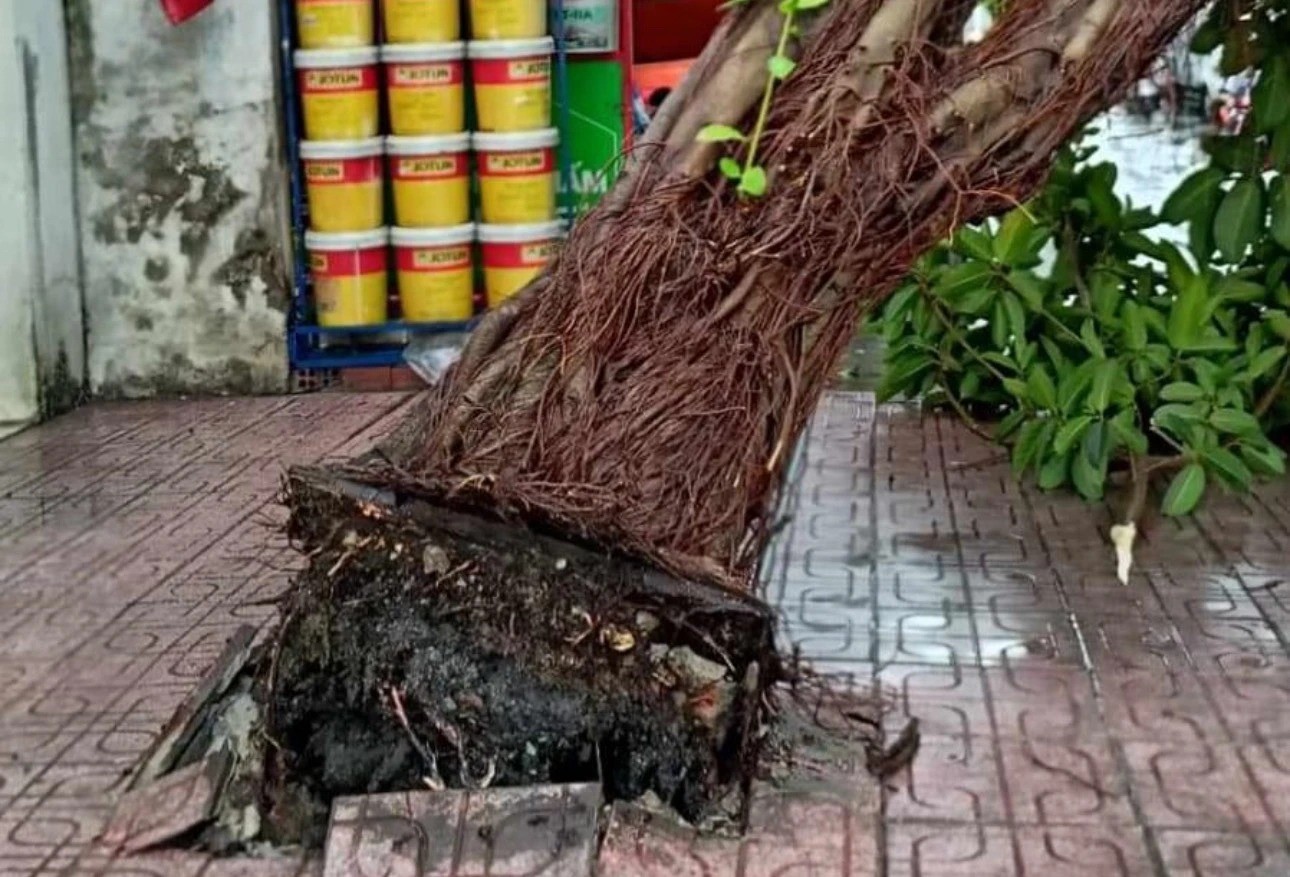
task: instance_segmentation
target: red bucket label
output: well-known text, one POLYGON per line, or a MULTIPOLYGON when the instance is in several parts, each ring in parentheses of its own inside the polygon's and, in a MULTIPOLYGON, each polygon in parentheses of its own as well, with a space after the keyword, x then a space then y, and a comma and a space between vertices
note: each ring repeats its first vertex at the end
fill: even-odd
POLYGON ((553 150, 549 148, 508 152, 497 152, 483 153, 480 171, 481 175, 494 176, 516 176, 531 175, 550 172, 554 170, 554 157, 553 150))
POLYGON ((466 175, 466 163, 464 154, 438 155, 400 158, 396 160, 393 172, 394 178, 407 180, 452 178, 466 175))
POLYGON ((310 92, 326 92, 331 93, 373 90, 379 85, 375 66, 362 67, 329 69, 309 69, 301 71, 302 90, 310 92))
POLYGON ((401 63, 388 65, 387 81, 391 88, 410 88, 432 86, 454 85, 463 82, 463 63, 456 61, 443 62, 419 63, 401 63))
POLYGON ((364 158, 333 160, 319 160, 307 159, 304 163, 305 176, 308 182, 316 184, 347 184, 371 182, 381 177, 381 161, 379 157, 366 157, 364 158))
POLYGON ((345 277, 384 272, 387 268, 386 249, 382 246, 353 251, 311 251, 309 262, 312 273, 318 277, 345 277))
POLYGON ((430 272, 460 270, 471 266, 471 249, 469 245, 451 245, 434 247, 397 247, 397 266, 399 270, 422 272, 430 272))
POLYGON ((477 84, 490 85, 501 85, 539 81, 547 79, 550 75, 551 66, 549 56, 535 56, 535 57, 515 59, 476 59, 473 63, 474 79, 477 84))
POLYGON ((489 268, 516 268, 539 267, 551 261, 558 251, 560 242, 557 238, 523 243, 491 243, 485 245, 487 252, 486 263, 489 268))

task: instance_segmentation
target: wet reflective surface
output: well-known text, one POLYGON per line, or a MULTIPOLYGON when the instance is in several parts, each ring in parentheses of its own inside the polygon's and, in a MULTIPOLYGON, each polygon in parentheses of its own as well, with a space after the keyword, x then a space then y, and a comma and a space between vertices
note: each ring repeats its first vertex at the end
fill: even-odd
MULTIPOLYGON (((1124 875, 1286 875, 1290 866, 1290 486, 1278 483, 1249 498, 1212 497, 1193 521, 1150 520, 1130 587, 1115 582, 1105 509, 1019 487, 992 450, 948 419, 924 418, 914 409, 878 409, 861 393, 828 396, 797 459, 787 525, 766 564, 767 595, 782 611, 784 636, 839 682, 887 687, 900 713, 919 717, 924 742, 912 766, 878 786, 856 765, 838 766, 825 793, 787 793, 768 786, 757 795, 751 835, 741 843, 695 838, 619 808, 599 860, 603 875, 1124 875)), ((285 585, 296 560, 274 533, 272 498, 283 463, 358 450, 390 426, 404 397, 325 395, 297 398, 93 406, 0 443, 0 874, 291 875, 319 867, 298 862, 216 863, 173 853, 118 860, 92 844, 120 791, 122 778, 240 624, 271 621, 269 599, 285 585)), ((537 840, 537 804, 508 791, 479 799, 537 840)), ((481 849, 419 873, 471 875, 522 873, 481 849)))
POLYGON ((875 410, 866 397, 835 395, 826 400, 807 441, 791 512, 795 516, 773 559, 770 594, 783 610, 785 632, 823 669, 889 685, 902 711, 919 717, 925 737, 914 767, 883 788, 883 874, 1289 874, 1286 833, 1290 823, 1290 491, 1283 481, 1244 499, 1214 494, 1193 521, 1149 520, 1129 587, 1118 584, 1108 539, 1109 510, 1016 484, 990 448, 949 419, 893 409, 875 410))

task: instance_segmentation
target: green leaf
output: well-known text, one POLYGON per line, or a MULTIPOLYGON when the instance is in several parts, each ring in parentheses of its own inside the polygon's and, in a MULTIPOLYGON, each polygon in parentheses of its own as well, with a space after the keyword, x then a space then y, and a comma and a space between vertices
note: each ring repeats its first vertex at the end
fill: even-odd
POLYGON ((1072 461, 1070 470, 1072 482, 1078 492, 1085 500, 1090 502, 1099 500, 1104 496, 1105 472, 1091 464, 1084 454, 1080 453, 1076 455, 1072 461))
POLYGON ((1177 225, 1202 216, 1206 206, 1216 200, 1215 196, 1221 194, 1220 186, 1227 176, 1223 170, 1213 166, 1208 166, 1185 178, 1166 200, 1161 213, 1162 218, 1168 223, 1177 225))
POLYGON ((1215 475, 1221 482, 1238 491, 1245 491, 1249 489, 1253 480, 1253 474, 1247 465, 1229 450, 1221 447, 1206 448, 1202 453, 1202 457, 1207 469, 1215 475))
POLYGON ((1112 434, 1130 453, 1141 456, 1146 454, 1149 446, 1147 436, 1137 427, 1133 410, 1127 409, 1114 416, 1109 423, 1112 434))
POLYGON ((1286 453, 1277 446, 1270 444, 1257 445, 1241 444, 1239 451, 1242 459, 1254 473, 1263 476, 1280 476, 1286 474, 1286 453))
POLYGON ((1070 369, 1063 374, 1056 396, 1060 403, 1060 409, 1063 414, 1069 414, 1075 410, 1082 399, 1084 392, 1091 384, 1099 360, 1087 359, 1078 366, 1070 369))
POLYGON ((1010 336, 1010 329, 1006 311, 1000 296, 992 296, 993 304, 990 325, 991 341, 997 349, 1003 349, 1007 347, 1010 336))
POLYGON ((1285 176, 1278 176, 1272 180, 1270 188, 1270 221, 1269 230, 1271 237, 1282 247, 1290 251, 1290 183, 1285 176))
POLYGON ((1018 338, 1024 338, 1027 327, 1027 320, 1023 304, 1016 294, 1009 292, 1004 292, 1001 297, 1012 335, 1018 338))
POLYGON ((935 363, 921 355, 915 355, 897 360, 890 360, 885 363, 883 377, 877 392, 878 399, 885 402, 902 395, 912 395, 911 391, 913 383, 931 370, 935 363))
POLYGON ((1169 368, 1172 358, 1172 354, 1170 348, 1162 344, 1149 344, 1143 352, 1143 356, 1147 362, 1153 366, 1157 371, 1164 371, 1169 368))
POLYGON ((732 126, 721 124, 709 124, 700 129, 696 137, 697 142, 711 143, 735 141, 744 141, 746 138, 744 134, 732 126))
POLYGON ((1126 301, 1122 307, 1121 313, 1123 322, 1124 343, 1130 351, 1140 351, 1147 345, 1147 327, 1140 307, 1135 301, 1126 301))
POLYGON ((1264 315, 1264 319, 1269 328, 1277 335, 1285 341, 1290 341, 1290 314, 1283 310, 1276 309, 1266 311, 1264 315))
POLYGON ((1235 264, 1240 262, 1259 236, 1264 225, 1264 190, 1261 178, 1253 175, 1238 181, 1227 194, 1220 205, 1214 220, 1214 238, 1220 253, 1227 262, 1235 264))
POLYGON ((1271 139, 1268 158, 1272 170, 1283 172, 1290 171, 1290 122, 1283 122, 1273 134, 1271 139))
POLYGON ((1097 332, 1096 327, 1092 319, 1086 319, 1081 326, 1080 335, 1086 349, 1096 358, 1102 359, 1106 357, 1105 349, 1097 332))
POLYGON ((1207 55, 1219 48, 1222 44, 1226 31, 1225 15, 1228 7, 1221 3, 1215 5, 1211 10, 1206 19, 1193 35, 1190 47, 1191 51, 1199 55, 1207 55))
POLYGON ((1214 218, 1220 202, 1216 200, 1211 205, 1206 215, 1195 218, 1188 224, 1188 247, 1201 264, 1208 263, 1215 249, 1214 231, 1214 218))
POLYGON ((1030 420, 1022 428, 1012 452, 1012 465, 1014 473, 1019 475, 1029 468, 1036 460, 1040 452, 1047 444, 1048 437, 1051 433, 1050 428, 1053 422, 1049 420, 1030 420))
POLYGON ((1203 399, 1207 395, 1201 387, 1193 383, 1179 381, 1171 383, 1162 388, 1160 392, 1160 398, 1169 402, 1189 403, 1203 399))
POLYGON ((1184 467, 1173 479, 1162 503, 1162 510, 1168 516, 1183 516, 1188 514, 1196 507, 1203 495, 1206 483, 1204 467, 1197 463, 1191 463, 1184 467))
POLYGON ((1170 403, 1158 407, 1152 414, 1152 420, 1154 424, 1169 431, 1177 437, 1182 437, 1188 434, 1189 428, 1204 422, 1202 413, 1192 406, 1176 403, 1170 403))
POLYGON ((1104 473, 1109 461, 1109 457, 1112 445, 1111 436, 1111 429, 1105 420, 1098 419, 1093 422, 1084 434, 1082 445, 1082 456, 1093 466, 1104 473))
POLYGON ((1112 387, 1121 369, 1118 360, 1110 359, 1100 361, 1095 368, 1088 399, 1088 404, 1091 410, 1098 414, 1104 413, 1110 402, 1112 387))
POLYGON ((729 156, 724 156, 719 159, 718 166, 721 173, 727 178, 733 180, 739 180, 742 176, 742 168, 738 161, 729 156))
POLYGON ((1256 380, 1272 371, 1285 355, 1287 350, 1283 347, 1275 347, 1264 350, 1255 357, 1246 370, 1245 375, 1248 380, 1256 380))
POLYGON ((1045 297, 1045 283, 1031 272, 1014 270, 1008 273, 1007 280, 1009 284, 1030 310, 1037 312, 1042 311, 1045 297))
POLYGON ((767 188, 767 176, 765 171, 762 167, 754 165, 750 167, 743 173, 737 190, 742 194, 753 197, 758 197, 764 194, 767 188))
POLYGON ((1069 457, 1064 455, 1054 455, 1044 462, 1040 468, 1038 480, 1039 487, 1044 490, 1052 490, 1062 485, 1066 481, 1070 465, 1069 457))
POLYGON ((1216 393, 1219 381, 1219 368, 1213 363, 1204 359, 1193 359, 1188 362, 1197 378, 1197 382, 1208 396, 1216 393))
POLYGON ((979 229, 965 226, 956 233, 953 242, 954 249, 964 255, 983 262, 992 262, 994 258, 993 247, 990 237, 984 232, 979 229))
MULTIPOLYGON (((1028 422, 1026 413, 1021 410, 1016 410, 1002 419, 994 429, 994 437, 996 441, 1005 442, 1021 427, 1028 422)), ((970 374, 974 376, 978 373, 974 372, 970 374)))
POLYGON ((1203 276, 1193 276, 1187 280, 1179 291, 1169 313, 1167 335, 1169 342, 1176 348, 1183 348, 1197 339, 1204 324, 1209 307, 1207 282, 1203 276))
POLYGON ((1038 407, 1042 409, 1055 410, 1058 405, 1056 390, 1053 380, 1046 369, 1041 365, 1037 365, 1028 373, 1026 387, 1030 400, 1038 407))
POLYGON ((935 286, 936 292, 948 301, 952 302, 969 291, 981 288, 987 284, 992 272, 990 265, 977 262, 971 262, 949 268, 938 277, 935 286))
POLYGON ((1223 278, 1217 286, 1217 295, 1226 300, 1236 302, 1247 303, 1261 301, 1266 297, 1267 291, 1263 285, 1247 280, 1235 275, 1230 275, 1223 278))
POLYGON ((1015 378, 1004 378, 1002 382, 1004 389, 1020 402, 1024 402, 1029 401, 1029 391, 1026 383, 1015 378))
POLYGON ((1211 334, 1205 337, 1195 339, 1181 346, 1181 350, 1187 352, 1198 353, 1230 352, 1237 350, 1239 345, 1231 338, 1215 334, 1211 334))
POLYGON ((1054 438, 1052 448, 1056 454, 1065 455, 1082 436, 1092 423, 1094 419, 1091 415, 1081 415, 1061 425, 1054 438))
POLYGON ((1224 433, 1247 437, 1258 437, 1263 435, 1262 426, 1254 415, 1246 411, 1229 408, 1223 408, 1214 411, 1209 418, 1209 423, 1216 429, 1224 433))
POLYGON ((994 254, 999 261, 1007 265, 1014 265, 1024 260, 1030 253, 1031 235, 1035 228, 1035 223, 1024 209, 1015 209, 1004 217, 994 241, 994 254))
POLYGON ((1284 54, 1279 53, 1274 55, 1262 65, 1258 79, 1252 90, 1251 96, 1252 106, 1252 117, 1258 131, 1266 133, 1272 131, 1285 121, 1290 111, 1290 63, 1284 54))
POLYGON ((796 0, 795 11, 807 11, 816 9, 824 6, 828 4, 831 0, 796 0))
POLYGON ((1259 145, 1249 133, 1237 137, 1227 136, 1211 136, 1201 139, 1205 150, 1219 167, 1230 172, 1243 174, 1257 171, 1262 165, 1259 145))
MULTIPOLYGON (((993 289, 988 286, 982 286, 969 289, 955 296, 951 303, 956 311, 970 315, 982 315, 994 300, 996 294, 993 289)), ((1006 331, 1006 325, 1000 325, 1000 331, 1006 331)), ((996 339, 996 346, 1004 346, 996 339)))
POLYGON ((1101 324, 1113 323, 1123 297, 1123 284, 1120 278, 1109 270, 1095 270, 1091 274, 1089 281, 1093 310, 1101 324))
POLYGON ((778 80, 786 79, 796 68, 796 62, 786 56, 777 54, 770 57, 767 61, 767 68, 772 77, 778 80))

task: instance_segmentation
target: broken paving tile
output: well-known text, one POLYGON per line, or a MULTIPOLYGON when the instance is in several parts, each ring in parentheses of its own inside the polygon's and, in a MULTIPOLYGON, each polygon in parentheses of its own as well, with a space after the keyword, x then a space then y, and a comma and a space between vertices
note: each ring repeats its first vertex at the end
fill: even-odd
POLYGON ((149 785, 126 794, 121 800, 102 837, 102 842, 115 850, 133 852, 144 850, 186 834, 212 818, 215 805, 232 765, 231 758, 222 750, 201 761, 170 774, 149 785))
POLYGON ((542 786, 469 792, 455 790, 384 794, 339 799, 334 802, 326 846, 324 877, 377 874, 387 877, 515 877, 540 874, 544 877, 589 877, 596 845, 600 786, 588 785, 542 786))
POLYGON ((597 873, 605 877, 713 877, 738 874, 740 842, 734 839, 701 836, 694 829, 681 824, 669 816, 630 803, 618 802, 613 805, 609 828, 599 854, 597 873))
POLYGON ((135 789, 162 776, 172 767, 201 728, 213 720, 209 713, 211 709, 245 667, 253 654, 257 628, 244 624, 236 630, 221 654, 194 691, 190 693, 169 721, 156 742, 142 761, 142 766, 131 780, 130 788, 135 789))
POLYGON ((520 877, 540 874, 544 877, 587 877, 591 874, 596 850, 598 813, 601 802, 601 787, 597 784, 578 784, 496 789, 470 793, 465 814, 466 821, 460 869, 453 877, 482 874, 492 877, 520 877))

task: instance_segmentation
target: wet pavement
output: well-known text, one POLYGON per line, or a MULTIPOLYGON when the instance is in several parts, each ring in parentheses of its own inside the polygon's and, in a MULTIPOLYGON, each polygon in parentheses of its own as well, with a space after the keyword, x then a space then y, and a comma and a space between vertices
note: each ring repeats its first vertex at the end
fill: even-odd
MULTIPOLYGON (((766 789, 756 798, 751 835, 740 843, 695 838, 617 807, 599 857, 601 875, 1044 875, 1287 875, 1290 864, 1290 485, 1272 485, 1253 498, 1214 497, 1194 521, 1150 521, 1130 587, 1115 581, 1104 509, 1020 487, 988 446, 948 420, 875 405, 861 393, 827 397, 797 460, 785 529, 766 563, 767 594, 781 608, 786 635, 822 670, 863 686, 875 680, 890 687, 900 712, 919 717, 924 741, 914 764, 878 787, 857 768, 834 776, 830 792, 793 795, 766 789)), ((282 464, 363 449, 396 419, 405 396, 319 394, 292 398, 92 406, 0 443, 0 877, 34 874, 203 875, 321 873, 320 862, 212 862, 184 853, 117 858, 96 843, 128 772, 241 623, 266 624, 297 560, 272 529, 280 517, 272 502, 282 464)), ((455 840, 440 857, 410 856, 395 873, 501 877, 585 873, 585 805, 538 809, 534 797, 491 790, 485 795, 417 802, 417 812, 456 810, 455 840), (543 857, 572 836, 571 856, 543 857)), ((364 862, 362 813, 381 811, 376 801, 357 801, 344 824, 364 862)), ((586 802, 587 791, 542 790, 543 801, 586 802)), ((331 869, 329 873, 385 873, 365 867, 331 869)))

